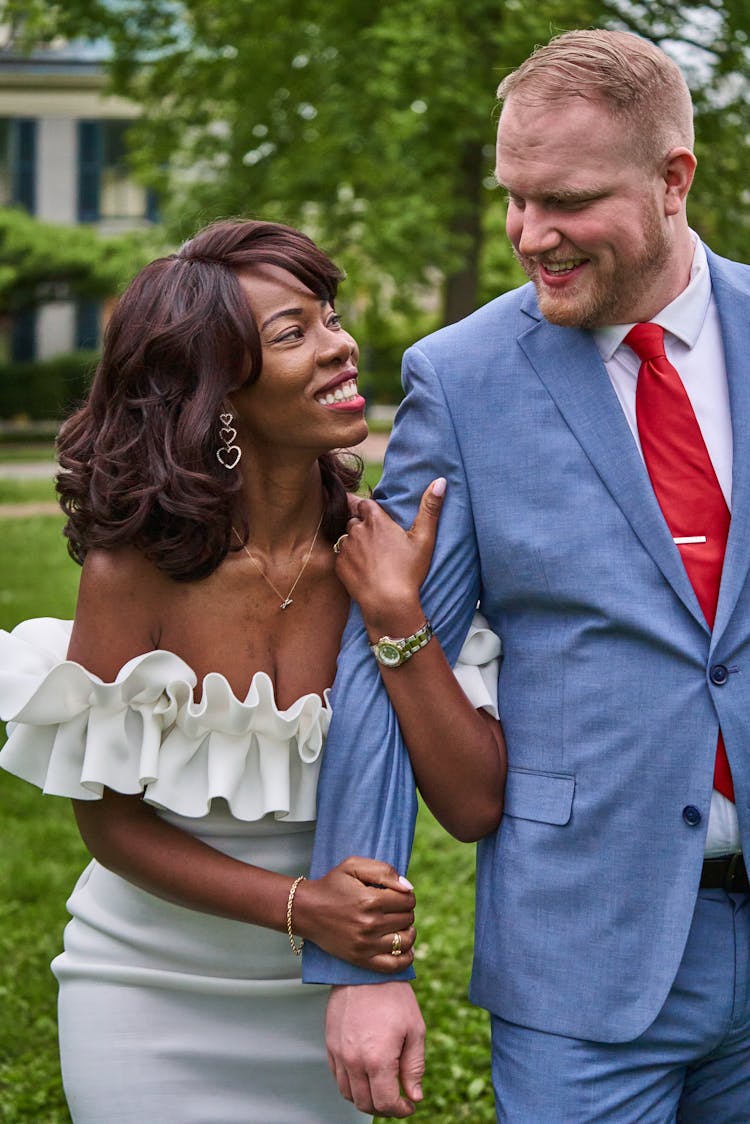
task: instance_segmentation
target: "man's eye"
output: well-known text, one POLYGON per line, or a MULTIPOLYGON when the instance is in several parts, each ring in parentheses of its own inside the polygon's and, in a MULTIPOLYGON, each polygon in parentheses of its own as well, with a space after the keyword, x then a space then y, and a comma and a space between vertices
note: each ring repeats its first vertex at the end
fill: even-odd
POLYGON ((553 199, 551 205, 558 210, 573 212, 581 210, 588 206, 594 201, 594 197, 576 197, 574 198, 562 198, 557 200, 553 199))
POLYGON ((336 329, 340 328, 342 324, 342 320, 341 316, 337 313, 332 313, 327 322, 329 327, 336 329))

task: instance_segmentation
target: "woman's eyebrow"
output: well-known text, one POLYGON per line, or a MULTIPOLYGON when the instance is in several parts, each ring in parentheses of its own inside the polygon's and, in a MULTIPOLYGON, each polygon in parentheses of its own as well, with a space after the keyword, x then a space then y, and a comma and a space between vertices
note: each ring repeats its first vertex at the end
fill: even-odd
MULTIPOLYGON (((272 323, 280 318, 289 317, 297 317, 303 315, 305 310, 300 307, 281 310, 271 315, 261 326, 261 331, 263 331, 272 323)), ((321 299, 319 302, 323 308, 329 301, 321 299)))

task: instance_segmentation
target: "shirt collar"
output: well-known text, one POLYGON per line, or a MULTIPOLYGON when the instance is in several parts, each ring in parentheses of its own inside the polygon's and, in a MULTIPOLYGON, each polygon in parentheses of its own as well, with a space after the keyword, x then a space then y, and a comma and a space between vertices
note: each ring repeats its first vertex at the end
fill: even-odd
MULTIPOLYGON (((700 334, 711 298, 711 281, 705 249, 697 236, 692 232, 694 251, 688 286, 668 305, 651 319, 692 349, 700 334)), ((610 361, 633 324, 603 326, 592 333, 597 347, 604 362, 610 361)))

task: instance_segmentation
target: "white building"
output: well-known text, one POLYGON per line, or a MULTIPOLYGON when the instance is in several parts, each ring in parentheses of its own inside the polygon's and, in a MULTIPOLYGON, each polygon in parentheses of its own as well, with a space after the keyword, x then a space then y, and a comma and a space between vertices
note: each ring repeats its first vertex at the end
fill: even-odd
MULTIPOLYGON (((129 177, 125 159, 125 132, 139 109, 126 100, 107 95, 104 70, 105 48, 75 42, 38 50, 27 56, 0 48, 0 206, 21 205, 37 218, 60 224, 90 223, 107 235, 156 221, 155 200, 129 177)), ((98 346, 101 334, 102 302, 62 300, 26 310, 14 318, 4 342, 5 357, 17 360, 46 358, 59 353, 98 346)))

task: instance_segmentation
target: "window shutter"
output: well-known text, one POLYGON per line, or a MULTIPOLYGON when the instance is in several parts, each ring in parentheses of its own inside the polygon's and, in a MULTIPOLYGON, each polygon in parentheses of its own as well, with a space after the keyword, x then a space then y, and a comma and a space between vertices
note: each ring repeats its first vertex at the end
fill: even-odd
POLYGON ((13 315, 11 325, 11 360, 17 362, 25 362, 35 360, 37 356, 36 337, 37 311, 35 307, 27 307, 13 315))
POLYGON ((100 198, 102 151, 102 139, 100 123, 96 121, 79 120, 78 125, 78 221, 82 223, 97 222, 100 217, 100 198))
POLYGON ((97 349, 100 344, 100 301, 88 299, 79 299, 76 303, 75 334, 76 338, 75 345, 77 349, 97 349))
POLYGON ((31 118, 16 118, 13 123, 13 139, 12 146, 14 150, 12 192, 12 201, 25 207, 30 214, 36 213, 36 144, 37 122, 31 118))

